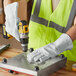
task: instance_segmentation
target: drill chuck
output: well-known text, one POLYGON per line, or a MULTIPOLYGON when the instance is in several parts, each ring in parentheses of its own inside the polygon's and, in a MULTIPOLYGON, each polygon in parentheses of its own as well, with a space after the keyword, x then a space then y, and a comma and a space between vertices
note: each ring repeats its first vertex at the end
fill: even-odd
POLYGON ((26 52, 27 52, 28 46, 27 44, 21 44, 22 48, 23 51, 26 52))
POLYGON ((28 48, 28 37, 26 38, 20 38, 21 46, 22 46, 22 50, 25 52, 27 52, 28 48))

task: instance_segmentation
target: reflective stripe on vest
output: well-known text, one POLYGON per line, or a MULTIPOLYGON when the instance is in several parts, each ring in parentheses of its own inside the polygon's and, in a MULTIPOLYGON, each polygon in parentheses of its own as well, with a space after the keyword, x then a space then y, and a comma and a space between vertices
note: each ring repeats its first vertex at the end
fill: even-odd
MULTIPOLYGON (((63 27, 51 21, 50 22, 47 20, 40 17, 38 17, 40 11, 41 1, 42 0, 37 0, 34 12, 32 16, 31 17, 31 21, 38 23, 43 25, 48 26, 48 21, 49 23, 49 27, 54 28, 58 31, 62 33, 63 33, 67 32, 70 27, 72 26, 74 18, 76 14, 76 6, 75 8, 76 4, 76 0, 74 0, 74 1, 70 14, 68 22, 66 26, 67 27, 63 27)), ((67 10, 67 12, 68 12, 68 11, 67 10)))

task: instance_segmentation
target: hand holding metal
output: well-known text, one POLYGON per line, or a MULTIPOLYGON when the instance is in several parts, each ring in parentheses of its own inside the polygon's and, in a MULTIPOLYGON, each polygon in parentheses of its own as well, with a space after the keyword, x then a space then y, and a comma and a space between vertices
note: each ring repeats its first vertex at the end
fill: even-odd
POLYGON ((63 34, 59 37, 61 38, 59 38, 54 42, 47 45, 38 49, 31 53, 27 55, 27 58, 28 62, 33 63, 37 63, 35 62, 40 63, 41 63, 49 59, 50 58, 52 58, 67 50, 71 50, 73 47, 72 41, 70 37, 66 34, 63 34))

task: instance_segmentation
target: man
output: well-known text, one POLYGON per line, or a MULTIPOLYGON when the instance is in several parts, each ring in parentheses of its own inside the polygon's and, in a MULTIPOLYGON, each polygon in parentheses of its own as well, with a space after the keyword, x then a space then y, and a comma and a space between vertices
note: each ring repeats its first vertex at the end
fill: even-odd
MULTIPOLYGON (((30 26, 29 31, 30 29, 29 36, 29 48, 31 48, 38 49, 33 52, 29 54, 28 53, 27 59, 31 64, 31 62, 35 63, 36 62, 41 63, 45 61, 51 57, 52 58, 66 50, 71 50, 71 51, 64 52, 64 55, 67 56, 68 59, 71 60, 75 61, 76 57, 74 56, 76 55, 75 48, 75 41, 72 45, 72 40, 73 42, 76 38, 76 29, 75 31, 76 27, 76 17, 74 23, 72 27, 70 26, 68 29, 63 27, 66 27, 67 23, 70 25, 71 25, 73 21, 70 21, 70 18, 72 17, 69 17, 71 12, 72 7, 74 3, 74 0, 47 0, 48 1, 44 0, 35 0, 33 6, 32 14, 30 24, 30 26), (55 7, 54 3, 58 3, 57 4, 55 7), (50 4, 53 4, 53 11, 52 9, 52 5, 50 4), (72 22, 71 23, 71 24, 68 23, 72 22), (72 48, 74 48, 73 51, 72 48), (74 43, 74 47, 73 46, 74 43), (48 27, 49 26, 51 27, 48 27), (63 33, 65 34, 62 34, 63 33), (72 56, 74 57, 71 57, 72 56)), ((12 22, 8 19, 7 14, 8 16, 7 12, 9 7, 8 6, 5 8, 6 20, 6 24, 8 33, 12 34, 10 33, 10 29, 8 32, 8 27, 10 22, 12 22)), ((16 26, 17 21, 16 23, 17 16, 15 16, 15 22, 13 26, 15 25, 16 26)), ((14 32, 14 33, 18 34, 16 28, 16 32, 13 28, 14 32)), ((15 35, 11 34, 18 39, 17 35, 13 34, 15 35)), ((76 15, 74 14, 73 14, 74 16, 76 15)), ((11 6, 13 5, 8 5, 11 6)), ((12 26, 11 24, 10 26, 12 26)))
POLYGON ((31 48, 31 47, 35 49, 38 49, 28 55, 27 58, 27 59, 31 64, 31 62, 34 63, 36 62, 41 63, 47 60, 47 59, 55 57, 57 55, 58 55, 63 52, 63 53, 67 58, 69 60, 76 61, 76 54, 75 47, 76 49, 75 43, 76 43, 75 39, 76 41, 76 35, 75 37, 76 31, 76 24, 74 23, 72 27, 72 24, 73 20, 76 13, 75 3, 76 1, 74 0, 49 0, 45 1, 41 0, 36 0, 35 2, 34 0, 33 11, 32 9, 32 14, 30 22, 29 31, 29 48, 31 48), (57 4, 58 2, 57 6, 54 6, 55 1, 57 4), (53 11, 52 8, 52 3, 53 5, 53 11))

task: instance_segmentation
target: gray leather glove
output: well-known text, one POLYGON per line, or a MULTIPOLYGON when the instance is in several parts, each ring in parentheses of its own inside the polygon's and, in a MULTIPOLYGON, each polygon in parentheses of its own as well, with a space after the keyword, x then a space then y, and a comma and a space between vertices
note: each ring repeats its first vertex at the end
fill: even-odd
POLYGON ((18 19, 17 14, 18 6, 18 2, 13 2, 15 3, 12 3, 6 6, 4 10, 5 11, 6 19, 5 17, 6 21, 5 23, 6 27, 6 31, 11 35, 14 37, 15 37, 15 39, 19 41, 19 35, 18 28, 18 24, 17 24, 19 20, 18 19))
POLYGON ((59 37, 61 38, 59 38, 53 43, 51 43, 45 46, 38 49, 27 55, 27 59, 29 63, 30 62, 31 64, 31 62, 36 63, 34 62, 41 63, 45 61, 50 58, 52 58, 63 52, 63 51, 70 50, 74 47, 73 46, 71 38, 66 34, 63 34, 59 37))

